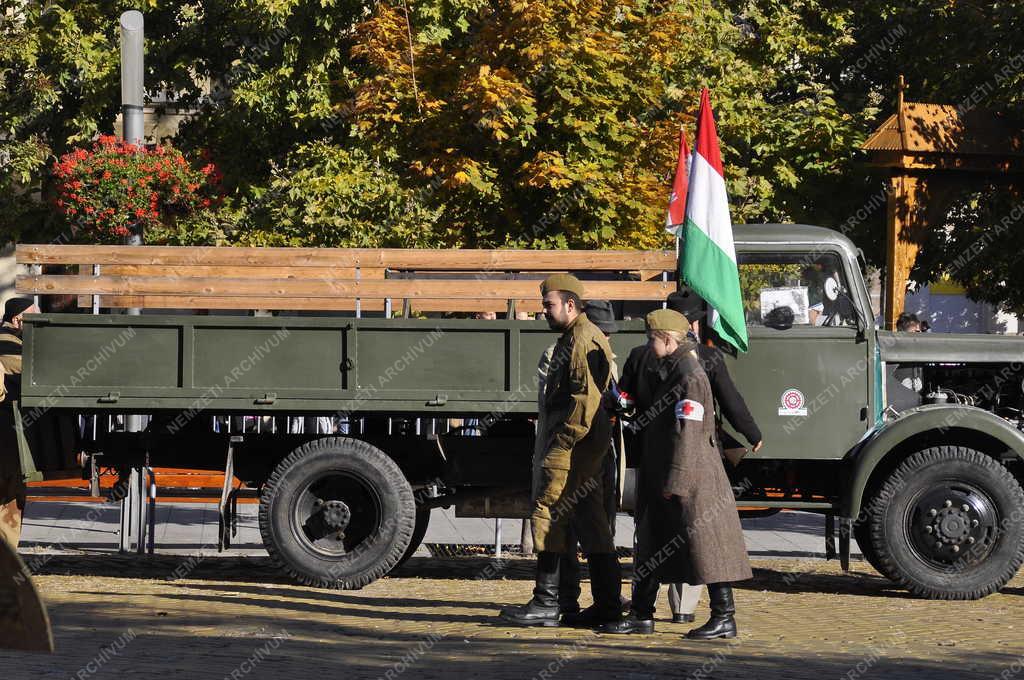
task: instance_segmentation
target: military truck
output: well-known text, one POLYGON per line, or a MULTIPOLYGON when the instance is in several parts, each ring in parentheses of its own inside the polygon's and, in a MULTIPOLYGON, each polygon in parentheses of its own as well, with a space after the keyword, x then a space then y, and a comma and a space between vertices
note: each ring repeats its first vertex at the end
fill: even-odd
MULTIPOLYGON (((611 341, 620 358, 644 340, 641 316, 673 289, 674 253, 525 254, 512 264, 513 251, 435 251, 432 272, 418 264, 394 265, 410 254, 336 253, 338 260, 299 281, 260 269, 270 282, 245 278, 244 266, 270 267, 256 249, 155 249, 146 247, 19 246, 18 260, 38 268, 17 283, 24 293, 75 295, 94 311, 117 306, 250 308, 278 304, 280 309, 354 309, 345 316, 44 313, 26 318, 20 427, 28 434, 56 413, 79 419, 76 447, 108 467, 148 464, 221 470, 226 468, 259 495, 259 524, 268 553, 294 579, 318 586, 358 588, 386 574, 407 558, 423 539, 431 509, 454 506, 460 516, 517 517, 527 516, 537 358, 554 337, 542 321, 516 319, 516 312, 537 304, 536 284, 543 271, 573 270, 587 277, 588 297, 614 299, 625 319, 611 341), (446 296, 451 306, 507 305, 505 320, 411 318, 446 296), (209 263, 215 250, 247 259, 217 279, 209 263), (38 270, 53 263, 80 264, 78 275, 53 275, 38 270), (344 423, 321 435, 310 426, 318 417, 344 423), (143 414, 148 422, 134 432, 125 416, 143 414), (381 318, 365 316, 374 304, 381 318)), ((998 590, 1016 573, 1024 556, 1022 339, 1002 336, 915 334, 877 331, 858 249, 840 233, 806 225, 736 225, 734 233, 751 351, 727 357, 728 367, 764 434, 764 447, 732 468, 739 509, 762 513, 793 509, 825 514, 828 551, 848 567, 851 537, 878 571, 918 597, 976 599, 998 590)), ((268 256, 276 269, 310 266, 315 253, 294 249, 268 256)))

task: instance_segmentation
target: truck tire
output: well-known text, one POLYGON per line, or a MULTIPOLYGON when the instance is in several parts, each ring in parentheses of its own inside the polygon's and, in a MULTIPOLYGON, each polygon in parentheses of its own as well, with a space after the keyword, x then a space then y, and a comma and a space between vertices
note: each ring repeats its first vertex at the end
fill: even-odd
POLYGON ((859 523, 855 523, 853 527, 853 535, 864 558, 876 571, 882 574, 881 567, 877 556, 873 548, 870 536, 870 525, 867 520, 859 523))
POLYGON ((357 590, 388 573, 406 553, 415 525, 415 503, 410 485, 395 462, 380 450, 362 441, 340 437, 328 437, 309 442, 294 450, 276 466, 261 493, 259 519, 263 542, 273 561, 293 578, 306 585, 357 590))
POLYGON ((1024 559, 1024 523, 1020 514, 1024 504, 1024 491, 1011 473, 997 461, 973 449, 956 446, 938 446, 917 452, 898 465, 878 489, 878 502, 871 503, 867 512, 872 547, 882 573, 917 596, 932 599, 961 600, 978 599, 997 591, 1015 575, 1024 559))
POLYGON ((414 529, 408 547, 403 555, 392 569, 391 572, 400 567, 412 557, 421 544, 428 528, 431 514, 431 509, 417 509, 414 529))

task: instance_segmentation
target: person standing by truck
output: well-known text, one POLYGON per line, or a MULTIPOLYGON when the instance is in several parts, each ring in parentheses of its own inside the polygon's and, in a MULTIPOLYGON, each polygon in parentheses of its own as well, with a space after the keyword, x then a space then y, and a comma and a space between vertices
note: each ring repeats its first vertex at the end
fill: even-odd
POLYGON ((7 300, 4 307, 3 321, 0 327, 0 367, 3 371, 3 383, 0 389, 0 534, 11 546, 16 548, 20 539, 22 519, 26 498, 26 492, 15 433, 12 403, 20 398, 22 365, 22 316, 26 313, 38 313, 39 309, 30 298, 17 297, 7 300))
POLYGON ((588 559, 594 604, 579 614, 577 620, 595 625, 621 619, 621 573, 604 507, 602 477, 611 431, 609 415, 602 405, 602 395, 610 381, 612 352, 605 336, 582 312, 583 287, 578 279, 565 273, 549 276, 541 286, 545 316, 551 328, 561 332, 548 367, 542 410, 545 429, 537 434, 545 443, 545 452, 541 460, 540 491, 535 499, 532 515, 534 544, 538 554, 536 582, 532 599, 526 605, 503 608, 500 615, 506 622, 526 626, 558 626, 560 619, 559 594, 559 568, 563 556, 576 547, 569 544, 571 528, 588 559))
MULTIPOLYGON (((579 617, 580 608, 578 602, 581 593, 580 580, 580 567, 577 554, 578 541, 570 528, 569 543, 571 547, 568 553, 562 556, 559 567, 559 603, 563 624, 574 625, 579 617)), ((604 459, 604 470, 602 479, 604 504, 613 541, 619 500, 617 494, 616 451, 623 452, 621 427, 613 427, 611 448, 604 459)), ((584 311, 588 319, 610 340, 610 335, 619 331, 610 300, 589 300, 584 306, 584 311)), ((534 449, 532 499, 536 499, 541 490, 543 458, 546 452, 546 442, 537 435, 534 449)), ((553 343, 543 353, 538 366, 538 399, 539 415, 543 413, 547 372, 557 343, 553 343)), ((610 368, 612 381, 620 377, 613 353, 610 368)), ((544 420, 538 417, 537 430, 543 432, 545 425, 544 420)))
MULTIPOLYGON (((714 333, 708 328, 701 329, 707 314, 706 305, 701 297, 688 289, 668 295, 667 307, 683 314, 690 323, 689 337, 697 342, 696 351, 699 360, 709 380, 716 410, 716 420, 722 448, 727 452, 743 449, 743 445, 721 428, 721 420, 725 420, 749 442, 751 451, 756 452, 763 446, 762 434, 742 396, 734 384, 725 362, 725 355, 716 343, 704 342, 708 333, 714 333)), ((668 586, 668 597, 674 623, 693 622, 695 609, 705 588, 684 583, 673 583, 668 586)))
POLYGON ((631 613, 619 621, 599 626, 598 631, 609 633, 653 633, 653 616, 660 583, 708 584, 712 615, 706 624, 687 633, 689 639, 731 638, 737 636, 731 582, 752 577, 731 485, 725 472, 718 447, 713 399, 710 384, 696 353, 696 343, 687 337, 689 323, 683 315, 668 309, 653 311, 646 318, 650 350, 656 360, 651 369, 637 375, 634 387, 637 423, 641 426, 642 455, 637 484, 637 548, 631 613))
MULTIPOLYGON (((762 433, 753 418, 745 401, 733 382, 725 361, 725 355, 717 346, 701 343, 701 325, 706 317, 706 306, 703 299, 688 289, 668 295, 666 302, 667 307, 683 315, 689 322, 688 336, 697 343, 695 350, 710 384, 719 425, 723 418, 738 432, 746 438, 755 453, 763 446, 762 433)), ((705 587, 701 585, 690 585, 686 583, 670 583, 668 589, 668 599, 674 623, 689 623, 695 620, 694 613, 705 587)), ((655 371, 659 359, 652 353, 649 343, 633 349, 626 361, 620 386, 626 392, 635 394, 637 377, 646 371, 655 371)), ((724 449, 743 448, 729 434, 719 429, 724 449)))

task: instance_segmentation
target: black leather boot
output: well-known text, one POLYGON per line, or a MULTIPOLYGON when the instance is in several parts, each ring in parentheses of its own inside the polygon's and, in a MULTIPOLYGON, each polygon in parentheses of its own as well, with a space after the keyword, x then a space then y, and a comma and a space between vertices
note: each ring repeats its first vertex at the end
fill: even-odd
POLYGON ((589 554, 587 560, 590 573, 591 587, 594 604, 574 615, 565 615, 562 620, 563 625, 592 628, 599 625, 617 621, 622 618, 621 605, 621 571, 617 556, 613 553, 589 554))
POLYGON ((653 617, 643 617, 631 611, 628 615, 616 621, 605 623, 597 626, 595 630, 602 633, 617 634, 652 634, 655 630, 653 617))
POLYGON ((686 635, 686 639, 707 640, 721 638, 734 638, 738 635, 734 616, 735 608, 731 584, 727 583, 708 584, 711 613, 709 621, 700 627, 689 631, 686 635))
POLYGON ((537 559, 537 575, 532 599, 525 605, 503 607, 499 615, 502 620, 515 625, 554 627, 559 626, 559 554, 550 552, 539 552, 537 559))
POLYGON ((633 584, 632 601, 633 605, 627 616, 619 620, 600 625, 596 628, 597 632, 616 634, 650 634, 654 632, 654 619, 655 605, 660 584, 652 572, 636 580, 633 584))
POLYGON ((558 600, 560 613, 564 615, 574 615, 580 613, 579 598, 581 593, 580 576, 580 565, 575 549, 572 553, 560 556, 559 569, 559 577, 558 600))

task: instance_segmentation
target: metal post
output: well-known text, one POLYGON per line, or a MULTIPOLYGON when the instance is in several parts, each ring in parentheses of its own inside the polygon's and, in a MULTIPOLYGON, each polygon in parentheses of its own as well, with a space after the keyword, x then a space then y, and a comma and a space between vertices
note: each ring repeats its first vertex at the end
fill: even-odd
POLYGON ((146 466, 148 494, 148 527, 147 554, 153 555, 155 550, 156 499, 157 488, 154 468, 146 466))
MULTIPOLYGON (((123 127, 123 138, 126 143, 143 144, 144 136, 144 85, 143 81, 144 67, 143 55, 144 51, 144 19, 142 13, 136 10, 123 12, 120 18, 121 48, 121 104, 123 127)), ((141 416, 129 414, 126 418, 126 431, 131 432, 142 431, 141 416)), ((142 235, 136 230, 127 239, 127 245, 142 245, 142 235)), ((141 309, 136 307, 125 310, 128 315, 141 315, 141 309)))
POLYGON ((495 559, 501 559, 502 555, 502 535, 501 518, 495 518, 495 528, 494 533, 495 539, 495 553, 494 555, 495 559))
POLYGON ((136 499, 137 506, 136 510, 137 514, 137 522, 135 526, 137 543, 136 548, 136 552, 141 555, 145 553, 147 536, 149 507, 148 508, 149 493, 147 473, 148 469, 148 454, 143 465, 137 467, 138 488, 137 486, 138 495, 136 499))
POLYGON ((137 506, 140 502, 140 487, 144 485, 140 477, 140 471, 138 465, 132 464, 130 468, 127 491, 121 501, 119 548, 119 552, 126 553, 130 551, 137 535, 138 527, 137 523, 140 518, 137 506))
MULTIPOLYGON (((361 298, 356 296, 355 301, 355 318, 361 318, 361 298)), ((355 267, 354 272, 354 278, 357 283, 361 280, 361 274, 360 267, 355 267)))
MULTIPOLYGON (((43 269, 41 264, 31 264, 30 267, 30 273, 34 276, 39 276, 43 274, 43 269)), ((42 309, 41 304, 41 296, 38 294, 33 294, 33 301, 37 308, 42 309)))
MULTIPOLYGON (((92 294, 92 300, 91 313, 95 315, 99 315, 100 303, 100 294, 92 294)), ((99 277, 101 273, 101 266, 95 263, 92 267, 93 276, 99 277)))
POLYGON ((218 506, 219 523, 218 540, 218 552, 222 551, 230 547, 232 536, 238 532, 231 530, 238 525, 232 516, 232 512, 237 506, 233 503, 234 487, 233 483, 234 477, 234 446, 244 441, 243 436, 239 435, 229 435, 221 497, 218 506))
POLYGON ((144 70, 144 19, 141 11, 131 10, 121 14, 120 19, 121 47, 121 99, 123 126, 123 138, 126 143, 141 144, 144 138, 143 118, 144 92, 143 76, 144 70))

